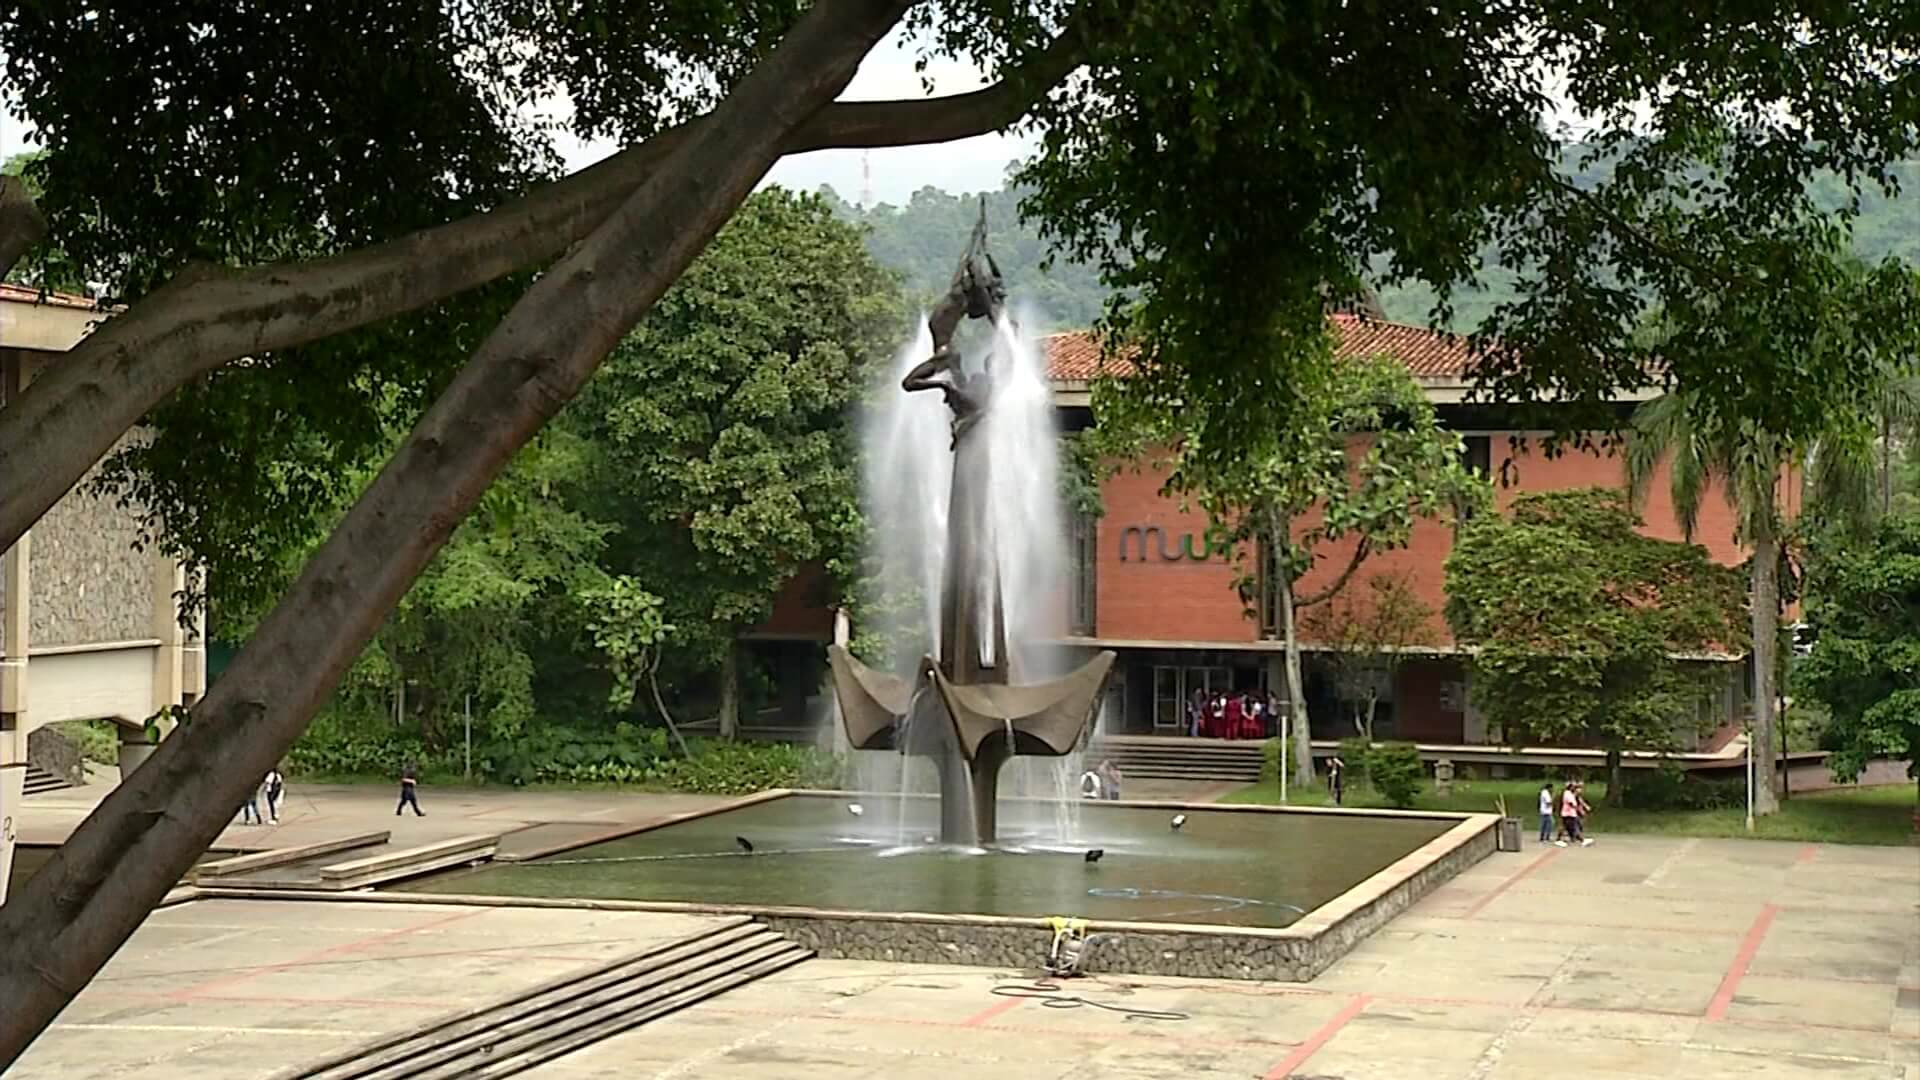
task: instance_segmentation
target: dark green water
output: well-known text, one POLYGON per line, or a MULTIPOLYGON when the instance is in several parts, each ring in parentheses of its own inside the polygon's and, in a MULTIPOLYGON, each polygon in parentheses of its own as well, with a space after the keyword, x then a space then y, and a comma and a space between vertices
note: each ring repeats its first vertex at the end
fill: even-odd
POLYGON ((894 800, 870 800, 856 818, 842 799, 790 797, 521 864, 492 864, 397 886, 408 891, 816 907, 851 910, 1032 916, 1069 915, 1104 920, 1166 921, 1278 927, 1286 925, 1452 827, 1452 820, 1192 811, 1182 831, 1170 829, 1171 811, 1085 804, 1072 843, 1061 844, 1052 825, 1002 829, 1003 846, 1028 845, 1025 853, 976 853, 918 846, 933 808, 922 803, 904 830, 916 846, 900 850, 901 827, 892 821, 894 800), (1105 850, 1102 860, 1089 867, 1083 855, 1091 847, 1105 850), (736 836, 755 845, 751 856, 738 851, 736 836))

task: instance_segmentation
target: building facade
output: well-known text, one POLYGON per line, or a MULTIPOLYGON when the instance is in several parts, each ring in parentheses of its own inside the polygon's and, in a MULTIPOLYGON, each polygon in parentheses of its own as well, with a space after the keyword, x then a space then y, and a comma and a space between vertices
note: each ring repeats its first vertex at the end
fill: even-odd
MULTIPOLYGON (((197 627, 182 627, 178 597, 185 584, 184 568, 173 560, 135 548, 140 526, 135 514, 92 492, 84 479, 0 558, 0 898, 11 867, 14 821, 31 761, 50 772, 66 771, 62 763, 36 760, 36 732, 61 721, 96 719, 114 720, 121 735, 121 768, 135 768, 151 751, 144 722, 170 706, 192 704, 205 689, 204 651, 197 627)), ((87 298, 41 294, 32 289, 0 284, 0 408, 14 399, 108 315, 87 298)))
MULTIPOLYGON (((1104 723, 1109 734, 1176 734, 1186 729, 1186 704, 1197 691, 1270 693, 1285 700, 1281 645, 1270 613, 1241 598, 1228 553, 1207 550, 1207 517, 1161 494, 1165 472, 1153 458, 1122 463, 1102 482, 1103 515, 1074 527, 1065 645, 1114 649, 1120 657, 1104 723)), ((1389 355, 1401 361, 1426 391, 1443 424, 1461 434, 1468 463, 1492 479, 1501 510, 1523 493, 1626 484, 1623 460, 1603 448, 1573 449, 1548 457, 1544 432, 1517 429, 1500 409, 1470 402, 1469 353, 1463 338, 1358 314, 1331 315, 1341 357, 1389 355)), ((1490 739, 1473 706, 1467 667, 1441 614, 1445 601, 1444 564, 1455 538, 1452 521, 1423 520, 1406 547, 1370 554, 1341 594, 1364 605, 1362 580, 1386 574, 1405 584, 1427 611, 1423 629, 1406 640, 1395 676, 1370 687, 1377 698, 1376 735, 1430 744, 1471 746, 1490 739)), ((1337 739, 1354 734, 1352 702, 1366 695, 1331 659, 1324 618, 1303 620, 1304 688, 1315 739, 1337 739)), ((1090 424, 1090 385, 1103 374, 1097 344, 1085 334, 1067 333, 1045 339, 1046 353, 1063 426, 1069 430, 1090 424)), ((1734 517, 1719 492, 1705 495, 1693 538, 1722 563, 1737 564, 1748 556, 1736 539, 1734 517)), ((1645 534, 1675 541, 1684 537, 1661 467, 1642 505, 1645 534)), ((1302 595, 1319 591, 1348 565, 1353 548, 1350 540, 1324 545, 1315 566, 1298 585, 1302 595)), ((1733 725, 1744 706, 1743 679, 1730 677, 1728 692, 1701 717, 1706 730, 1733 725)), ((1614 404, 1621 419, 1650 394, 1624 395, 1614 404)), ((1782 483, 1783 506, 1792 514, 1796 485, 1782 483)), ((1742 657, 1701 661, 1738 664, 1742 657)))

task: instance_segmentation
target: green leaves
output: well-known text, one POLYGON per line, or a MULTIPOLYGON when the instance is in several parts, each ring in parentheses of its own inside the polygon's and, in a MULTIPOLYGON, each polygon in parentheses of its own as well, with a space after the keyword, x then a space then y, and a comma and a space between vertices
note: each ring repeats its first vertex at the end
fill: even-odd
POLYGON ((1374 551, 1407 544, 1416 521, 1483 504, 1491 497, 1487 484, 1462 465, 1460 436, 1442 428, 1429 401, 1401 363, 1387 356, 1343 361, 1332 356, 1324 326, 1304 355, 1295 358, 1296 397, 1287 412, 1262 416, 1217 433, 1205 431, 1204 411, 1160 400, 1161 384, 1112 377, 1095 384, 1096 440, 1104 454, 1121 459, 1167 454, 1166 492, 1192 500, 1207 511, 1217 539, 1230 543, 1241 566, 1243 593, 1251 593, 1258 571, 1246 564, 1252 540, 1269 544, 1278 570, 1297 580, 1315 565, 1321 545, 1353 535, 1374 551), (1210 448, 1207 440, 1217 435, 1228 440, 1225 447, 1210 448), (1315 518, 1297 530, 1290 526, 1311 514, 1315 518))
POLYGON ((564 421, 597 448, 593 502, 619 529, 610 546, 610 568, 644 583, 662 598, 671 621, 684 629, 673 644, 691 664, 710 664, 740 629, 767 618, 777 592, 807 563, 845 561, 860 543, 851 412, 871 379, 873 362, 890 352, 905 324, 895 283, 866 253, 858 230, 835 219, 823 200, 775 188, 756 193, 642 325, 619 347, 564 421))
POLYGON ((665 620, 665 604, 661 597, 645 590, 629 576, 618 575, 604 585, 585 591, 581 597, 589 613, 585 624, 595 645, 604 655, 614 678, 608 704, 620 711, 631 707, 640 679, 652 673, 660 651, 670 643, 678 628, 665 620))
POLYGON ((1852 780, 1873 757, 1920 759, 1920 517, 1908 511, 1885 518, 1868 543, 1849 543, 1831 535, 1813 550, 1808 576, 1806 617, 1816 636, 1810 654, 1800 659, 1791 671, 1792 690, 1823 702, 1831 712, 1826 739, 1833 751, 1828 763, 1836 779, 1852 780))
POLYGON ((1508 743, 1550 742, 1583 732, 1597 733, 1613 747, 1665 748, 1682 725, 1697 722, 1699 704, 1726 678, 1723 665, 1682 660, 1678 657, 1743 653, 1746 636, 1741 575, 1715 563, 1699 546, 1652 539, 1637 532, 1641 523, 1619 491, 1598 488, 1519 496, 1507 516, 1481 515, 1466 524, 1447 562, 1447 618, 1457 641, 1472 650, 1473 694, 1489 723, 1508 743))

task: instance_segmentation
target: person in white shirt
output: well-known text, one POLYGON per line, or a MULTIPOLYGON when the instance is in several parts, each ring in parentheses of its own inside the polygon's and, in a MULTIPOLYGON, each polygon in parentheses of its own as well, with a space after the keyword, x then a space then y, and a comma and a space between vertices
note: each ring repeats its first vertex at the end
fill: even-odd
POLYGON ((1554 837, 1554 808, 1555 802, 1550 781, 1543 781, 1538 800, 1539 826, 1539 843, 1551 843, 1554 837))
POLYGON ((1102 797, 1102 785, 1101 778, 1095 770, 1088 770, 1082 774, 1079 783, 1080 796, 1084 799, 1097 800, 1102 797))
POLYGON ((264 781, 264 790, 268 820, 270 824, 279 824, 278 809, 284 794, 285 784, 283 776, 277 767, 270 770, 264 781))

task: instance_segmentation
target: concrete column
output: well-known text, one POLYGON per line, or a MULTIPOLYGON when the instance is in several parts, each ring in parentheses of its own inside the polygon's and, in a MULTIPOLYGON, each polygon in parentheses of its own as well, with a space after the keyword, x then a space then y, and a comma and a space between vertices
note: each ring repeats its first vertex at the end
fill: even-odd
POLYGON ((161 642, 155 653, 150 708, 153 713, 180 704, 185 686, 183 655, 187 636, 180 624, 178 594, 185 589, 185 569, 173 559, 156 554, 151 559, 150 633, 161 642))
POLYGON ((1484 716, 1475 702, 1472 690, 1473 677, 1471 667, 1466 667, 1462 675, 1462 684, 1464 693, 1463 712, 1463 742, 1470 744, 1485 744, 1488 740, 1487 727, 1484 716))

